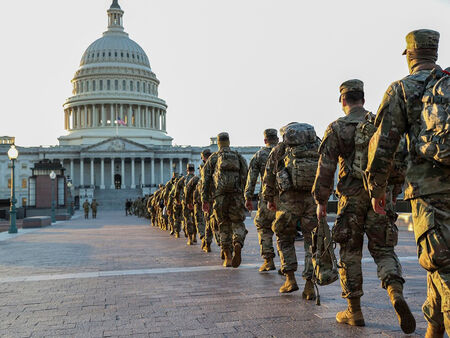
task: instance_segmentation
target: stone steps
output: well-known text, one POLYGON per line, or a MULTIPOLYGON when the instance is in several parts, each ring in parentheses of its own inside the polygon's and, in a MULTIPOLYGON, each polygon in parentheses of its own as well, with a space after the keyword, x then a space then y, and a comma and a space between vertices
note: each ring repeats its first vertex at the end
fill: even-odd
POLYGON ((105 190, 97 189, 94 192, 94 197, 99 204, 99 210, 125 210, 125 203, 128 198, 134 200, 139 197, 142 197, 142 189, 138 188, 139 189, 122 189, 118 190, 112 189, 103 189, 105 190))

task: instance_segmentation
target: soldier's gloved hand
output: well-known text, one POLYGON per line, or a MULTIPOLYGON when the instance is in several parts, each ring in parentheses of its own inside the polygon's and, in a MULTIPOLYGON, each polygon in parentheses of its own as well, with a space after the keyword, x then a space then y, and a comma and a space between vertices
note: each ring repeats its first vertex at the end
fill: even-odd
POLYGON ((210 212, 210 206, 208 202, 204 202, 202 205, 202 209, 204 213, 209 214, 210 212))
POLYGON ((245 202, 245 206, 246 208, 249 212, 253 211, 253 205, 251 200, 247 199, 245 202))
POLYGON ((191 204, 189 204, 187 205, 189 210, 193 210, 194 208, 195 207, 191 204))
POLYGON ((274 202, 268 202, 267 204, 267 208, 272 211, 276 211, 277 209, 276 203, 274 202))
POLYGON ((319 221, 323 218, 326 218, 327 216, 327 205, 319 204, 317 206, 316 212, 317 218, 319 221))
POLYGON ((372 201, 372 206, 375 213, 377 213, 381 215, 386 215, 385 206, 386 208, 386 196, 385 194, 379 198, 372 198, 371 203, 372 201))

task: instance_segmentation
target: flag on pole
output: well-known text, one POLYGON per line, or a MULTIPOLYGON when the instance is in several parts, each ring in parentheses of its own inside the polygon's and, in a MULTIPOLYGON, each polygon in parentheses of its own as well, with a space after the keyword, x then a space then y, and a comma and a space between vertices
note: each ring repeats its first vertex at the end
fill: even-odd
POLYGON ((116 124, 119 125, 125 126, 128 124, 124 123, 126 122, 120 119, 122 118, 118 117, 117 121, 116 119, 116 124))

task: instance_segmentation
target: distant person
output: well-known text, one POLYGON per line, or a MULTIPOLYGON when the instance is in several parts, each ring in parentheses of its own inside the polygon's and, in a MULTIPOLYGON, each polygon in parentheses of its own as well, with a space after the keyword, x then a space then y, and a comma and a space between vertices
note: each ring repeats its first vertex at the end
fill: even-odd
POLYGON ((82 206, 84 210, 84 214, 86 220, 87 219, 89 218, 89 213, 90 205, 87 199, 86 199, 82 206))
POLYGON ((92 204, 91 202, 92 218, 95 219, 96 219, 97 213, 97 208, 99 205, 97 201, 95 200, 97 199, 93 199, 92 204))
POLYGON ((125 205, 126 216, 127 216, 132 213, 130 211, 132 203, 131 202, 129 199, 127 199, 125 205))

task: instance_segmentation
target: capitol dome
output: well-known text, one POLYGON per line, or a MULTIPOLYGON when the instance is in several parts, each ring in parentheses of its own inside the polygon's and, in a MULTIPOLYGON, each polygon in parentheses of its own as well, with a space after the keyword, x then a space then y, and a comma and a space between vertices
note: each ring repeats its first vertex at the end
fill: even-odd
POLYGON ((147 54, 136 42, 129 38, 123 27, 123 18, 124 12, 120 7, 118 0, 114 0, 107 12, 108 16, 108 28, 102 37, 93 42, 86 50, 81 59, 80 66, 72 80, 73 88, 73 96, 67 99, 64 105, 65 125, 68 134, 59 138, 60 145, 73 145, 94 144, 113 137, 123 137, 147 145, 171 145, 172 138, 167 135, 166 126, 167 103, 158 97, 159 81, 151 68, 147 54))

